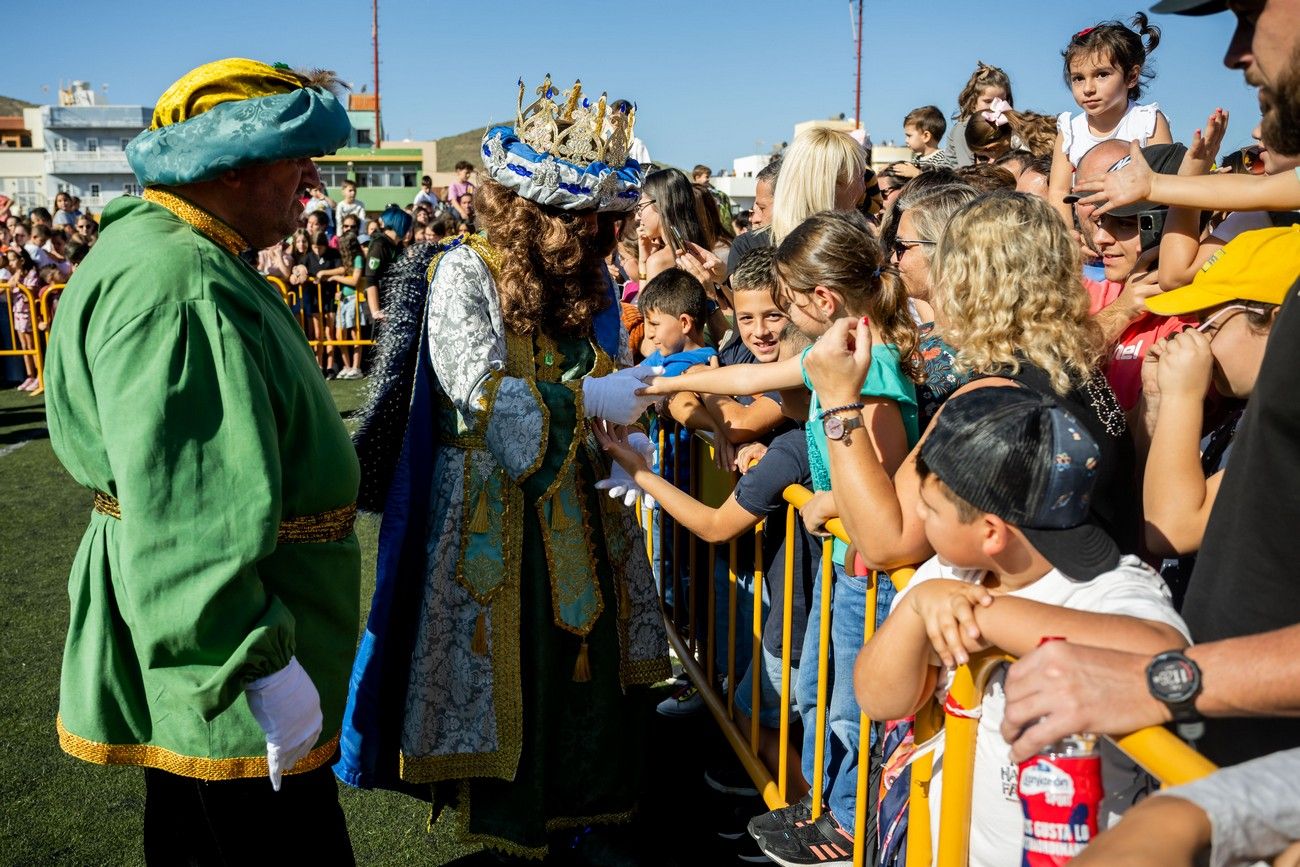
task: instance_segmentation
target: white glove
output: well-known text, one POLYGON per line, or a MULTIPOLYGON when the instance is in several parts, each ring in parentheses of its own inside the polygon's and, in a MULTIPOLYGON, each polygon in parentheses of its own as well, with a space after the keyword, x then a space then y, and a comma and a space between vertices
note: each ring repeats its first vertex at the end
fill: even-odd
POLYGON ((655 505, 654 499, 637 485, 621 465, 614 463, 609 478, 596 482, 595 487, 599 490, 606 490, 610 499, 617 499, 622 498, 624 506, 631 507, 638 497, 642 497, 645 508, 653 509, 655 505))
POLYGON ((289 771, 310 752, 322 732, 323 720, 318 692, 309 675, 293 656, 287 666, 272 674, 249 683, 245 689, 250 710, 266 734, 269 777, 275 792, 280 790, 282 773, 289 771))
MULTIPOLYGON (((595 487, 599 490, 606 490, 611 499, 623 498, 624 507, 631 507, 639 496, 645 509, 653 509, 656 504, 654 498, 639 487, 622 466, 615 462, 612 466, 609 478, 596 482, 595 487)), ((637 432, 629 435, 628 442, 645 460, 648 465, 653 469, 656 451, 653 445, 645 434, 637 432)))
POLYGON ((659 398, 653 395, 636 395, 636 391, 646 385, 650 380, 664 372, 664 368, 640 365, 620 370, 602 377, 586 377, 582 381, 585 412, 587 417, 597 417, 619 424, 628 425, 634 423, 648 407, 655 403, 659 398))

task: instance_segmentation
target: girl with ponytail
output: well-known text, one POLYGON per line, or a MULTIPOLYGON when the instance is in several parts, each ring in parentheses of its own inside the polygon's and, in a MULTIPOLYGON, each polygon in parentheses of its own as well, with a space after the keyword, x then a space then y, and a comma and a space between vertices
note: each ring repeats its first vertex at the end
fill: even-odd
POLYGON ((1155 76, 1147 61, 1160 41, 1160 28, 1149 24, 1145 14, 1138 12, 1131 21, 1131 27, 1117 21, 1108 21, 1083 29, 1072 36, 1063 54, 1065 80, 1082 112, 1072 116, 1067 112, 1059 115, 1049 188, 1049 200, 1070 226, 1074 223, 1070 208, 1063 201, 1071 186, 1074 170, 1082 156, 1098 143, 1108 140, 1137 141, 1140 146, 1173 142, 1168 122, 1156 103, 1138 104, 1144 85, 1155 76))

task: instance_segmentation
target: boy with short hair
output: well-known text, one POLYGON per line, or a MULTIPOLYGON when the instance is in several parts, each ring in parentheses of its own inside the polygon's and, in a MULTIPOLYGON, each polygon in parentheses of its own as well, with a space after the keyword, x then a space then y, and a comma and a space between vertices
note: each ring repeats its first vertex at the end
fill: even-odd
POLYGON ((343 181, 341 185, 343 200, 337 204, 335 226, 341 226, 345 217, 352 215, 360 220, 365 218, 366 212, 364 203, 356 199, 357 187, 355 182, 349 179, 343 181))
POLYGON ((645 320, 646 335, 656 347, 655 352, 645 360, 644 365, 665 367, 664 376, 676 376, 695 365, 706 364, 717 355, 716 350, 706 344, 703 335, 703 324, 706 318, 707 296, 701 283, 686 270, 671 268, 660 273, 644 287, 638 297, 638 305, 645 320))
POLYGON ((456 210, 461 220, 468 221, 472 219, 472 215, 461 208, 461 198, 467 193, 472 195, 475 191, 475 186, 469 179, 473 170, 473 165, 465 160, 461 160, 455 165, 456 180, 448 186, 447 200, 456 210))
POLYGON ((943 114, 936 106, 929 105, 914 109, 905 116, 904 121, 905 144, 913 152, 913 163, 922 168, 955 167, 955 160, 947 151, 939 148, 939 144, 947 127, 943 114))
MULTIPOLYGON (((1017 387, 983 387, 949 399, 933 423, 917 461, 922 493, 917 507, 936 555, 921 566, 895 599, 889 617, 859 654, 854 673, 855 692, 864 712, 874 719, 895 720, 915 714, 931 697, 945 698, 954 666, 966 663, 971 653, 993 646, 1017 656, 1030 652, 1046 635, 1091 645, 1153 654, 1189 644, 1188 632, 1159 576, 1135 557, 1122 557, 1115 543, 1089 516, 1100 451, 1088 430, 1051 398, 1017 387)), ((970 845, 971 865, 1019 863, 1023 814, 1017 792, 1018 773, 1001 732, 1004 670, 997 672, 984 691, 976 747, 970 845)), ((943 742, 938 740, 930 798, 936 812, 941 800, 943 742)), ((1132 779, 1134 768, 1116 767, 1132 779)))

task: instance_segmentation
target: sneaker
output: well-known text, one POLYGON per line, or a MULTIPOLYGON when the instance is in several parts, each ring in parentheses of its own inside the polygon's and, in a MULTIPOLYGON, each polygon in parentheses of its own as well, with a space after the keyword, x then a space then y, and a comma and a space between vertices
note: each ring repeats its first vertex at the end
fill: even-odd
POLYGON ((351 367, 346 367, 338 374, 337 379, 344 380, 354 380, 362 378, 363 375, 359 369, 351 367))
POLYGON ((326 380, 332 380, 338 378, 339 371, 333 367, 329 367, 321 372, 326 380))
POLYGON ((829 811, 825 811, 817 820, 758 840, 759 846, 767 857, 784 867, 804 867, 811 864, 823 867, 830 865, 852 865, 853 837, 839 825, 829 811))
POLYGON ((704 709, 704 701, 695 685, 688 683, 658 704, 656 709, 659 714, 670 717, 681 717, 693 715, 704 709))
POLYGON ((746 797, 757 797, 759 793, 755 787, 752 780, 739 762, 726 755, 722 761, 716 761, 705 768, 704 777, 706 784, 715 791, 727 795, 746 797))
POLYGON ((806 824, 811 818, 812 795, 810 791, 799 801, 786 807, 774 810, 751 819, 747 827, 750 835, 758 842, 765 836, 775 836, 787 830, 806 824))
POLYGON ((747 835, 742 834, 736 843, 736 857, 738 862, 744 864, 768 864, 772 863, 759 846, 757 842, 747 835))
POLYGON ((20 385, 16 387, 16 390, 25 391, 30 391, 35 387, 37 380, 33 377, 27 377, 20 385))

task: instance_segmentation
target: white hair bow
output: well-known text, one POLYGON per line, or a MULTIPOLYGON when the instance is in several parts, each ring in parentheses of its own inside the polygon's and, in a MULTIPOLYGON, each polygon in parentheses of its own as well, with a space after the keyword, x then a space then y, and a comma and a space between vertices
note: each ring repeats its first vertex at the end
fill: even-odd
POLYGON ((1001 126, 1009 123, 1005 113, 1012 110, 1012 104, 1001 98, 995 98, 991 101, 989 110, 982 112, 982 117, 987 121, 995 126, 1001 126))

